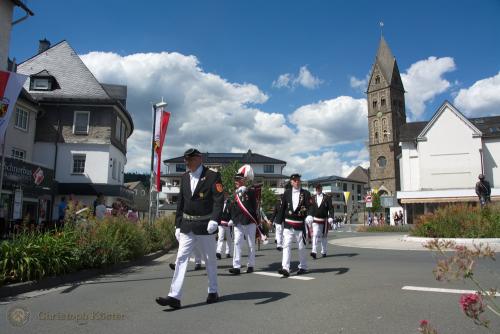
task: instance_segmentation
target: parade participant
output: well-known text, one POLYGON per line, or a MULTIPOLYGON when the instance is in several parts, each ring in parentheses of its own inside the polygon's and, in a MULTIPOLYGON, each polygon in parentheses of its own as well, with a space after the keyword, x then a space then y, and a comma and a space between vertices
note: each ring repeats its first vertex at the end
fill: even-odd
POLYGON ((283 248, 282 267, 278 272, 286 278, 290 275, 291 248, 294 237, 298 243, 299 259, 300 261, 297 275, 305 274, 307 270, 306 241, 306 224, 311 225, 314 218, 307 214, 312 200, 309 191, 301 188, 301 174, 293 174, 289 177, 292 188, 285 190, 278 220, 284 222, 283 241, 283 248))
POLYGON ((220 173, 212 171, 202 164, 202 155, 197 149, 189 149, 184 153, 184 157, 188 171, 182 175, 176 214, 176 235, 178 235, 179 245, 174 273, 168 296, 156 298, 156 302, 163 306, 169 306, 177 310, 181 307, 182 287, 189 257, 195 245, 199 244, 206 267, 208 279, 208 294, 206 302, 210 304, 218 301, 217 269, 216 260, 216 242, 214 234, 217 231, 223 208, 223 188, 220 173))
POLYGON ((313 228, 312 239, 312 249, 310 254, 313 259, 316 259, 318 241, 321 241, 321 249, 322 257, 326 257, 327 249, 327 237, 329 226, 333 225, 334 210, 330 196, 322 193, 322 184, 317 184, 315 188, 317 193, 313 197, 312 203, 309 210, 309 214, 313 217, 312 230, 313 228))
POLYGON ((239 169, 234 178, 236 189, 233 201, 230 207, 230 217, 229 226, 233 226, 234 230, 234 239, 233 268, 229 268, 229 272, 234 275, 239 275, 241 268, 241 251, 243 240, 246 239, 249 251, 248 256, 247 273, 253 273, 255 264, 255 240, 258 221, 257 211, 258 207, 256 191, 254 187, 247 187, 245 183, 253 181, 253 171, 250 165, 244 165, 239 169))
MULTIPOLYGON (((193 252, 194 264, 195 262, 194 270, 197 271, 202 269, 202 255, 199 245, 195 245, 193 252)), ((176 267, 175 263, 169 263, 169 267, 173 270, 175 270, 176 267)))
POLYGON ((230 219, 230 215, 229 208, 230 210, 231 201, 228 193, 225 193, 226 199, 224 203, 224 207, 222 215, 221 222, 218 228, 218 234, 217 251, 216 255, 219 260, 221 259, 222 250, 224 245, 224 239, 226 244, 225 250, 226 258, 231 258, 232 238, 232 233, 231 228, 228 224, 230 219))

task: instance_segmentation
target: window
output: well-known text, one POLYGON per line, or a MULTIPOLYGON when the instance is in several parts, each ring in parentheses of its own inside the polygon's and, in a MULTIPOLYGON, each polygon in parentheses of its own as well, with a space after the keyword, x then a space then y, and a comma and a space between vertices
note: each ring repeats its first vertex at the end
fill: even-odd
POLYGON ((83 174, 85 170, 85 167, 86 155, 82 154, 76 154, 78 155, 73 155, 73 164, 72 173, 75 174, 83 174))
POLYGON ((121 135, 121 126, 122 122, 120 118, 118 116, 117 119, 115 130, 115 138, 120 141, 121 135))
POLYGON ((44 77, 46 78, 37 77, 39 78, 32 78, 31 81, 31 90, 50 90, 51 88, 51 82, 50 78, 44 77))
POLYGON ((373 109, 376 109, 377 105, 377 100, 373 100, 372 103, 373 109))
POLYGON ((26 131, 28 130, 29 115, 28 111, 24 110, 20 108, 16 108, 16 114, 15 123, 15 127, 26 131))
POLYGON ((125 145, 126 133, 126 127, 124 122, 122 122, 121 125, 121 133, 120 142, 124 145, 125 145))
POLYGON ((343 191, 347 191, 347 183, 343 183, 343 191))
POLYGON ((264 165, 264 173, 274 173, 274 165, 264 165))
POLYGON ((380 168, 384 168, 386 166, 387 162, 386 158, 384 156, 380 156, 377 160, 377 163, 380 168))
POLYGON ((360 194, 361 194, 361 185, 357 185, 357 193, 360 194))
POLYGON ((351 186, 351 190, 354 190, 355 189, 355 185, 353 184, 351 184, 352 188, 351 186))
POLYGON ((116 159, 112 159, 112 179, 116 180, 117 178, 117 172, 116 159))
POLYGON ((11 156, 12 157, 16 159, 25 160, 26 158, 26 151, 24 150, 13 148, 12 147, 11 156))
POLYGON ((386 102, 385 98, 382 98, 381 101, 381 105, 382 107, 386 106, 386 102))
POLYGON ((86 111, 75 111, 74 116, 73 133, 76 134, 88 134, 89 126, 89 120, 90 112, 86 111))
POLYGON ((379 84, 380 82, 380 76, 376 76, 375 80, 375 84, 379 84))
POLYGON ((186 165, 184 164, 176 164, 176 172, 185 172, 186 170, 186 165))

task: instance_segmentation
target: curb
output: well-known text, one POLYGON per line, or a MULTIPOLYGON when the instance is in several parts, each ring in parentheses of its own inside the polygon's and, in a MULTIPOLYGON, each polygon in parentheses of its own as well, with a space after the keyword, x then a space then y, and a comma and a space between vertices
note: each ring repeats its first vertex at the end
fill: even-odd
MULTIPOLYGON (((458 244, 464 244, 468 245, 477 244, 486 244, 500 246, 500 238, 436 238, 440 241, 453 241, 458 244)), ((437 239, 435 238, 417 237, 413 237, 405 234, 401 240, 407 242, 411 242, 422 243, 437 239)))
POLYGON ((0 287, 0 299, 14 296, 36 290, 46 290, 61 285, 83 281, 91 278, 121 270, 130 267, 145 264, 168 253, 171 248, 170 246, 169 250, 162 250, 154 252, 133 260, 121 262, 107 267, 81 270, 76 272, 65 274, 61 276, 45 277, 38 281, 30 281, 10 284, 0 287))

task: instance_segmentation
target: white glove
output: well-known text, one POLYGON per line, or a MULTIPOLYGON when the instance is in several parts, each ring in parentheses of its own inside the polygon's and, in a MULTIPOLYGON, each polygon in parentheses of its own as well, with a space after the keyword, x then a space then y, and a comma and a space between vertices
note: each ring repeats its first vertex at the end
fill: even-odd
POLYGON ((333 224, 333 218, 328 218, 328 222, 329 224, 333 224))
POLYGON ((312 216, 310 215, 308 215, 305 220, 306 224, 309 226, 311 226, 313 222, 314 221, 312 216))
POLYGON ((180 228, 176 228, 175 232, 175 236, 177 240, 178 242, 180 238, 180 228))
POLYGON ((234 223, 231 219, 228 223, 228 227, 233 227, 234 225, 234 223))
POLYGON ((218 230, 218 223, 216 221, 210 220, 207 227, 207 232, 210 234, 212 234, 218 230))

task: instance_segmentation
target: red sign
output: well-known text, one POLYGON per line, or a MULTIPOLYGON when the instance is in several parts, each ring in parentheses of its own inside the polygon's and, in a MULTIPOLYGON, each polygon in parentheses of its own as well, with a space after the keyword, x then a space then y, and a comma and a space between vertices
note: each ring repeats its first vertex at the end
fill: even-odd
POLYGON ((370 195, 366 195, 365 198, 365 202, 367 203, 371 203, 372 201, 372 196, 370 195))

